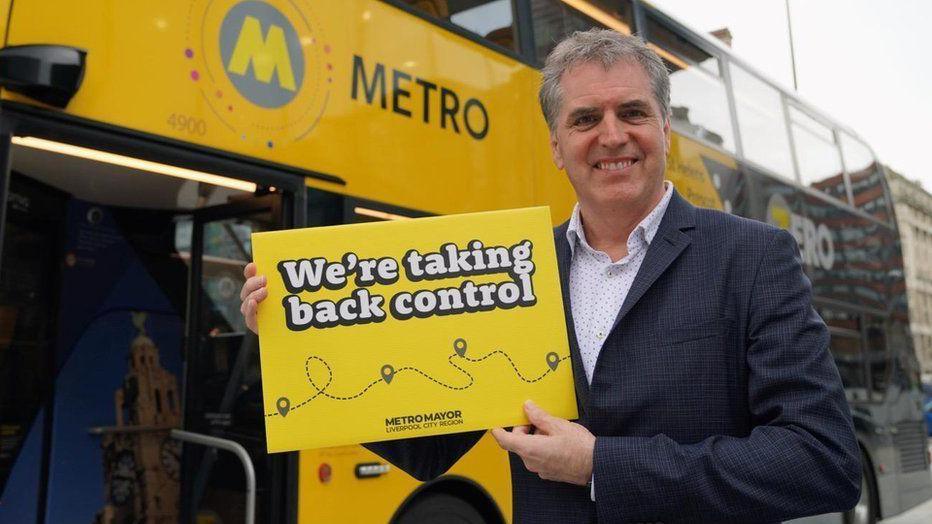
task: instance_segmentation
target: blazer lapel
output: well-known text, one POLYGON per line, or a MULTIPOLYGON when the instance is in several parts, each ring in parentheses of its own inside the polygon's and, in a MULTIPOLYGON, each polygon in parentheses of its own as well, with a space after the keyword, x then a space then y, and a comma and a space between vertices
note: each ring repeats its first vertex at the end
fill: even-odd
POLYGON ((643 261, 610 331, 614 330, 623 317, 633 308, 644 294, 657 279, 678 257, 691 241, 691 237, 682 231, 695 228, 695 208, 679 195, 674 188, 672 196, 658 230, 650 245, 643 261))
POLYGON ((572 308, 569 287, 569 274, 572 258, 569 244, 566 237, 566 233, 568 226, 568 222, 554 229, 556 251, 566 325, 578 406, 579 418, 584 419, 589 393, 589 385, 587 381, 576 336, 572 313, 572 308))

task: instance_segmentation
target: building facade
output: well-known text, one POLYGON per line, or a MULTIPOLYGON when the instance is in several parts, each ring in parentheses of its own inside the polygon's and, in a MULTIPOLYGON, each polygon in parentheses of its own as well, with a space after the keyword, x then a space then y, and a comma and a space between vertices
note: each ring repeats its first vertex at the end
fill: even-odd
POLYGON ((895 205, 895 209, 901 237, 910 314, 910 327, 925 382, 932 381, 932 196, 918 182, 912 181, 886 167, 887 178, 895 205))

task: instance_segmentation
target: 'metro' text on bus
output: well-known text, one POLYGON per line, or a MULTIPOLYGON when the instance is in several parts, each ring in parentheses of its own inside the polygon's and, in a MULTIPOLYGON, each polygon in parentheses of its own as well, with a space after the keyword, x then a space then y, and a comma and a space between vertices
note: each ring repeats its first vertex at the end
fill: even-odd
MULTIPOLYGON (((417 104, 411 102, 412 92, 420 94, 421 102, 420 111, 423 122, 429 125, 438 121, 442 129, 451 129, 456 133, 460 133, 460 124, 473 139, 482 140, 488 134, 490 125, 488 113, 482 102, 475 98, 470 98, 461 104, 459 95, 453 90, 422 78, 415 77, 403 71, 391 68, 391 109, 394 113, 411 118, 414 111, 418 111, 417 104)), ((386 72, 384 64, 376 62, 370 76, 367 72, 363 58, 358 55, 353 55, 352 98, 358 101, 361 87, 365 95, 365 102, 372 105, 377 95, 381 109, 388 109, 388 93, 386 83, 386 72)))

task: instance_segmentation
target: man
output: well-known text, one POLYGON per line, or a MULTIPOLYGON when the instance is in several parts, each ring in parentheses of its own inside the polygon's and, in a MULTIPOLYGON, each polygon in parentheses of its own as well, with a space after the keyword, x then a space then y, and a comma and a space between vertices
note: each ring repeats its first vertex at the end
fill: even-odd
MULTIPOLYGON (((552 417, 530 402, 524 406, 532 426, 492 430, 499 444, 510 453, 516 522, 767 522, 850 508, 858 498, 861 474, 858 449, 840 379, 827 350, 828 331, 810 305, 811 289, 799 263, 795 241, 788 233, 764 224, 689 205, 663 178, 670 141, 669 77, 661 59, 638 39, 603 29, 573 34, 554 49, 545 65, 539 99, 551 133, 552 156, 558 168, 566 170, 579 202, 569 222, 555 229, 580 416, 578 423, 552 417)), ((423 481, 443 473, 482 436, 481 432, 369 444, 370 448, 423 481)), ((264 281, 250 264, 243 290, 243 312, 254 331, 256 303, 264 297, 264 281)))

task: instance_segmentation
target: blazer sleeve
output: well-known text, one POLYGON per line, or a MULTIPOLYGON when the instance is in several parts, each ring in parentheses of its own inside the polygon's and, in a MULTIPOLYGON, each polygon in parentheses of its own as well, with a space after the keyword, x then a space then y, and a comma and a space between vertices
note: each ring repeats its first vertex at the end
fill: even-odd
POLYGON ((391 441, 362 444, 366 448, 407 473, 419 481, 429 481, 443 474, 451 467, 477 443, 485 433, 483 430, 463 433, 413 438, 391 441))
POLYGON ((784 230, 774 230, 762 254, 747 301, 746 363, 748 407, 753 428, 746 437, 714 436, 693 444, 680 444, 661 434, 651 437, 597 437, 593 460, 596 509, 600 521, 727 522, 731 521, 758 522, 785 520, 800 516, 846 510, 854 505, 860 493, 860 454, 839 374, 829 353, 829 333, 811 305, 811 285, 801 268, 796 241, 784 230))

